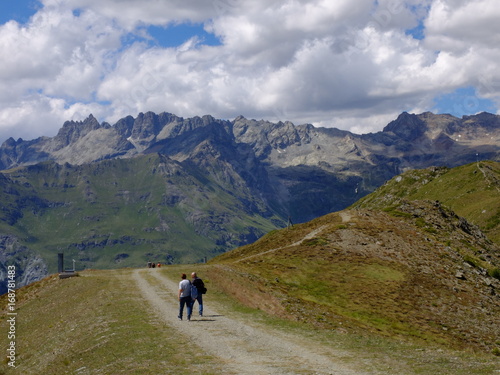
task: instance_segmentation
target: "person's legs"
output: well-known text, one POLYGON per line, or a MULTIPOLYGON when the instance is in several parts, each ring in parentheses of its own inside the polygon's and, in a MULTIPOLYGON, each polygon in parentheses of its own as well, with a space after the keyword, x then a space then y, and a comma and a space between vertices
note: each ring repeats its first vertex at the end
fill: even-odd
POLYGON ((202 294, 200 294, 198 295, 196 300, 198 301, 199 305, 199 316, 203 316, 203 303, 202 294))
POLYGON ((185 301, 183 298, 180 298, 179 301, 179 312, 178 317, 181 321, 182 320, 183 312, 185 301))
POLYGON ((189 297, 181 297, 179 301, 179 313, 178 317, 181 321, 182 320, 183 314, 184 305, 187 305, 187 309, 188 319, 190 318, 191 314, 191 297, 187 296, 189 297))
POLYGON ((187 297, 188 299, 186 300, 187 310, 187 317, 188 321, 190 320, 192 313, 192 309, 194 302, 191 297, 187 297))

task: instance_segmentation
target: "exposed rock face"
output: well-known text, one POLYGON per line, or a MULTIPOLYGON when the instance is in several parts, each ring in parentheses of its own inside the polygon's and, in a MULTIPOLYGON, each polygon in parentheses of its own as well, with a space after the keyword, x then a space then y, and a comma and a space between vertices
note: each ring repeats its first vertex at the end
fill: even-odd
POLYGON ((20 165, 33 164, 41 161, 52 160, 62 163, 80 164, 112 157, 129 157, 153 148, 158 149, 158 144, 187 134, 191 137, 207 137, 208 133, 217 129, 226 133, 236 142, 250 146, 258 159, 280 166, 296 166, 300 164, 317 165, 318 161, 328 162, 365 161, 368 156, 374 160, 381 155, 391 158, 404 159, 417 154, 423 159, 438 157, 453 167, 465 154, 477 152, 480 157, 498 157, 500 130, 500 116, 484 113, 473 116, 465 116, 461 119, 448 115, 436 115, 428 112, 419 115, 404 113, 385 127, 383 131, 373 134, 358 135, 332 128, 316 128, 309 124, 297 126, 289 122, 272 123, 267 121, 248 120, 241 116, 232 121, 218 120, 210 116, 197 117, 186 119, 167 113, 156 114, 149 112, 139 114, 135 119, 129 115, 112 126, 106 123, 101 124, 91 115, 83 122, 66 122, 54 138, 43 137, 30 141, 8 139, 0 149, 0 169, 6 169, 20 165), (442 149, 443 145, 461 153, 457 156, 450 155, 442 149))
POLYGON ((0 235, 0 295, 7 292, 7 267, 11 265, 15 266, 15 275, 16 287, 20 287, 41 279, 47 275, 47 265, 41 257, 20 244, 16 237, 8 235, 0 235))
POLYGON ((109 124, 101 125, 92 114, 86 120, 82 122, 68 121, 63 124, 63 126, 53 140, 54 145, 53 150, 57 151, 72 144, 77 142, 79 139, 84 137, 91 132, 103 128, 109 127, 109 124))
POLYGON ((383 132, 391 132, 397 136, 402 140, 407 141, 413 141, 418 139, 423 136, 428 129, 426 122, 422 120, 419 116, 413 114, 409 114, 404 112, 395 120, 390 123, 384 128, 383 132))

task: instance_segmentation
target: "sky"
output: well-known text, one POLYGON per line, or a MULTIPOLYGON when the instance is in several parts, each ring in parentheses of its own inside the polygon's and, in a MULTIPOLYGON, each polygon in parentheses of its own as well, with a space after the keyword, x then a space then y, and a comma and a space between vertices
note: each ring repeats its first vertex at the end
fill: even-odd
POLYGON ((485 111, 497 114, 500 107, 500 8, 494 0, 126 0, 1 0, 0 5, 0 143, 10 137, 30 140, 42 136, 54 136, 66 120, 82 121, 92 113, 98 120, 113 124, 122 117, 148 111, 172 113, 184 117, 211 115, 217 118, 232 120, 241 114, 248 118, 305 123, 348 130, 360 134, 379 131, 402 112, 417 113, 428 111, 452 114, 459 117, 485 111))

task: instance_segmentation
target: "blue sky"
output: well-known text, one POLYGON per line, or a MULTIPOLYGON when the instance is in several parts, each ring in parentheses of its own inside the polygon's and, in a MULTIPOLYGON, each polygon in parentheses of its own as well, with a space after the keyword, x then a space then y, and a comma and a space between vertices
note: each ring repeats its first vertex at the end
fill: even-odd
POLYGON ((4 0, 0 2, 0 24, 13 20, 24 23, 29 21, 29 19, 32 15, 36 13, 37 8, 41 7, 41 4, 39 2, 32 0, 4 0))
POLYGON ((148 111, 173 113, 186 117, 209 114, 219 118, 234 118, 241 114, 249 118, 290 121, 344 129, 359 133, 379 131, 401 112, 419 113, 427 111, 463 116, 485 111, 497 113, 500 100, 500 74, 497 67, 500 56, 500 12, 494 0, 453 1, 449 0, 359 0, 355 2, 344 0, 273 1, 263 0, 142 0, 2 0, 0 6, 0 142, 10 136, 30 139, 43 135, 53 136, 65 120, 82 120, 91 113, 102 121, 113 123, 122 117, 148 111))
POLYGON ((178 24, 180 25, 158 26, 150 26, 146 28, 147 32, 152 38, 151 43, 154 45, 167 48, 180 46, 188 40, 194 37, 199 38, 202 44, 215 46, 221 44, 220 40, 214 35, 204 30, 203 24, 178 24))
POLYGON ((448 113, 458 117, 465 115, 472 115, 481 112, 497 113, 497 108, 491 100, 480 97, 474 87, 470 86, 464 88, 460 88, 450 93, 443 94, 435 98, 435 106, 432 110, 437 113, 448 113))

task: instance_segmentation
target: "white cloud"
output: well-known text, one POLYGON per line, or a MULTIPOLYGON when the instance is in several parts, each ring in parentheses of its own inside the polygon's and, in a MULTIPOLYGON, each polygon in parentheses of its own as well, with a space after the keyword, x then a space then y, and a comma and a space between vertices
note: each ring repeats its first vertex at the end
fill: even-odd
POLYGON ((25 26, 12 21, 0 26, 0 120, 0 140, 20 134, 54 134, 65 120, 80 119, 91 112, 97 117, 112 123, 122 117, 144 111, 168 111, 184 117, 207 114, 223 118, 233 118, 240 114, 250 117, 314 123, 318 125, 335 126, 358 132, 378 130, 403 110, 416 112, 431 109, 436 95, 467 86, 476 86, 478 94, 496 100, 500 97, 500 75, 496 65, 500 57, 498 20, 500 13, 493 0, 454 1, 450 0, 361 0, 357 1, 303 0, 192 0, 147 0, 140 2, 129 0, 44 0, 44 5, 25 26), (203 23, 206 30, 220 38, 222 45, 205 47, 195 36, 176 48, 153 46, 143 38, 147 25, 169 25, 183 22, 203 23), (416 40, 405 31, 423 24, 425 40, 416 40))
POLYGON ((214 17, 219 13, 224 10, 224 6, 218 8, 217 3, 227 5, 230 10, 232 2, 239 2, 239 0, 191 0, 187 1, 183 0, 141 0, 143 1, 132 0, 43 0, 44 6, 58 9, 77 10, 91 10, 101 16, 116 22, 122 27, 130 31, 142 24, 165 25, 186 22, 193 22, 198 23, 203 22, 214 17))
POLYGON ((69 105, 62 99, 57 99, 37 94, 34 94, 21 101, 14 105, 2 108, 0 112, 0 124, 2 124, 2 132, 7 135, 5 139, 10 136, 16 139, 21 138, 28 140, 37 138, 41 136, 54 136, 65 121, 70 120, 82 120, 88 117, 89 113, 93 113, 97 116, 102 114, 103 110, 98 104, 94 103, 88 105, 80 103, 69 105), (57 123, 59 126, 52 126, 57 123))
POLYGON ((425 24, 427 32, 425 43, 426 48, 441 51, 439 58, 433 68, 435 77, 439 77, 446 82, 445 88, 453 89, 462 86, 475 86, 479 94, 495 101, 498 107, 500 103, 500 75, 498 69, 498 62, 500 58, 500 22, 500 10, 496 1, 492 0, 455 1, 435 0, 425 24))
POLYGON ((489 48, 499 45, 500 39, 500 9, 497 2, 493 0, 460 1, 454 2, 442 0, 436 0, 433 5, 426 23, 426 27, 428 31, 428 36, 427 43, 437 49, 445 49, 457 53, 461 53, 467 50, 471 47, 471 43, 476 46, 483 46, 489 48))

